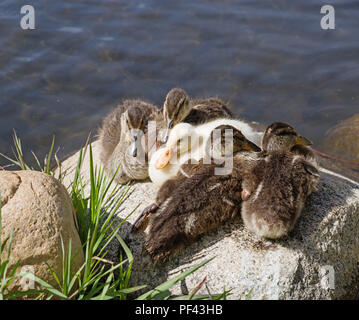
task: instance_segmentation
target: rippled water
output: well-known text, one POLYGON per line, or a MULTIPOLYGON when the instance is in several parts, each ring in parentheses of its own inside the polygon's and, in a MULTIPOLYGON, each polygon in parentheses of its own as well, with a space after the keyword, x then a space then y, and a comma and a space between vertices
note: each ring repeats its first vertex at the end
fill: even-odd
POLYGON ((2 0, 0 4, 0 113, 0 152, 10 153, 12 128, 16 128, 26 151, 33 150, 41 157, 45 155, 54 134, 62 157, 76 150, 84 143, 89 132, 95 133, 103 116, 123 98, 140 97, 161 106, 168 90, 175 86, 183 87, 191 96, 218 96, 230 102, 237 115, 266 125, 274 121, 287 121, 318 145, 330 127, 359 111, 359 1, 330 1, 336 11, 336 30, 324 30, 320 29, 320 7, 328 2, 319 0, 257 1, 220 0, 206 1, 105 0, 73 1, 33 0, 29 2, 36 9, 36 29, 23 31, 20 27, 20 9, 24 1, 2 0))

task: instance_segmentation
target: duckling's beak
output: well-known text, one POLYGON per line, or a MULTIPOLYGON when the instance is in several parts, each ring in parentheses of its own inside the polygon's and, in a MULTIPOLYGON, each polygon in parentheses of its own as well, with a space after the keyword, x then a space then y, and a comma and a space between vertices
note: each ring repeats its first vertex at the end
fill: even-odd
POLYGON ((244 141, 244 142, 241 147, 242 150, 249 151, 260 152, 261 150, 257 145, 248 140, 244 141))
POLYGON ((133 136, 135 137, 132 137, 130 147, 129 145, 130 150, 129 150, 133 157, 137 157, 137 145, 136 147, 137 136, 133 136))
POLYGON ((168 138, 169 134, 169 130, 172 128, 173 124, 173 120, 167 118, 166 123, 166 130, 164 135, 162 139, 163 144, 164 143, 167 143, 168 138))
POLYGON ((313 144, 310 140, 302 136, 298 136, 297 139, 296 144, 299 145, 309 146, 313 144))
POLYGON ((155 168, 157 169, 161 169, 165 168, 168 164, 172 156, 173 151, 174 147, 167 147, 165 148, 164 149, 162 155, 156 160, 155 164, 155 168))

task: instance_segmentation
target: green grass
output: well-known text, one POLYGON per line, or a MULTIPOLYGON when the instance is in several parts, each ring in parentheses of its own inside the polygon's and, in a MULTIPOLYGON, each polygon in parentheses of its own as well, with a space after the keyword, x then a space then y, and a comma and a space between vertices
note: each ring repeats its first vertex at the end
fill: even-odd
POLYGON ((11 298, 11 292, 9 291, 9 287, 14 280, 15 276, 16 270, 19 264, 19 262, 15 264, 12 268, 9 268, 10 264, 11 244, 12 244, 13 230, 11 231, 9 236, 3 240, 2 237, 2 226, 1 203, 1 196, 0 198, 0 300, 9 299, 11 298), (4 260, 1 258, 4 252, 8 251, 4 260))
MULTIPOLYGON (((115 214, 122 205, 131 189, 131 184, 112 186, 117 173, 109 179, 105 174, 102 168, 98 169, 94 164, 91 144, 88 139, 84 147, 80 152, 71 189, 71 196, 76 215, 76 225, 82 245, 85 261, 77 270, 73 270, 74 260, 79 252, 72 252, 71 239, 65 244, 61 237, 62 253, 62 274, 61 278, 54 270, 53 266, 47 265, 56 283, 55 287, 35 276, 32 277, 38 285, 38 289, 27 292, 12 293, 7 289, 16 277, 30 276, 28 273, 16 273, 19 262, 10 269, 8 268, 10 259, 13 233, 1 243, 1 253, 7 248, 7 259, 0 262, 0 299, 12 299, 30 293, 37 299, 103 300, 114 299, 126 300, 128 295, 143 289, 148 285, 131 287, 130 282, 133 263, 135 263, 132 253, 118 233, 121 224, 128 218, 120 222, 115 214), (121 256, 119 262, 115 263, 107 259, 107 249, 110 242, 115 240, 115 237, 122 247, 125 257, 121 256), (85 190, 86 184, 82 181, 81 172, 85 154, 89 151, 90 167, 90 191, 87 196, 85 190)), ((54 176, 62 182, 65 173, 61 171, 61 163, 54 152, 55 139, 53 138, 49 151, 42 165, 33 151, 32 154, 36 161, 38 168, 33 168, 27 165, 22 151, 21 142, 14 131, 13 139, 15 148, 13 151, 15 159, 1 154, 6 159, 23 170, 36 170, 54 176), (58 167, 56 175, 51 169, 54 162, 58 167)), ((196 295, 205 282, 205 279, 188 296, 173 297, 170 290, 175 284, 184 279, 210 261, 210 259, 147 292, 138 296, 137 300, 198 299, 225 299, 230 294, 230 290, 218 295, 213 295, 201 296, 196 295)), ((1 206, 0 208, 0 236, 1 234, 1 206)), ((138 208, 134 208, 131 214, 138 208)))
POLYGON ((36 170, 50 175, 54 175, 54 173, 51 169, 51 165, 52 165, 51 161, 54 160, 58 166, 60 171, 60 176, 60 181, 63 175, 61 172, 61 163, 58 158, 56 153, 54 153, 55 137, 52 138, 52 142, 48 153, 45 157, 43 165, 42 165, 36 155, 32 150, 31 152, 38 167, 37 169, 29 166, 25 161, 20 139, 18 137, 14 129, 13 136, 13 140, 14 148, 12 148, 14 159, 1 153, 0 155, 18 167, 22 170, 36 170))

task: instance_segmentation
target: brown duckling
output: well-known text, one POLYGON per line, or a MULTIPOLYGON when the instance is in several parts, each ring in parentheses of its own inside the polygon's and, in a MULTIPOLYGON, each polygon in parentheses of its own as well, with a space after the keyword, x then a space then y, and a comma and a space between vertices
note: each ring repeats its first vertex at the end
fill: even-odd
POLYGON ((163 115, 166 129, 162 139, 165 144, 168 138, 169 132, 175 125, 181 122, 189 123, 194 125, 205 123, 211 120, 222 118, 235 118, 232 112, 229 108, 221 99, 212 97, 213 98, 206 98, 190 100, 185 91, 179 88, 173 88, 168 93, 165 100, 163 108, 163 115))
POLYGON ((281 123, 275 123, 267 128, 263 137, 262 147, 264 151, 256 155, 242 174, 243 179, 242 204, 241 214, 246 227, 260 237, 276 239, 287 235, 293 228, 301 212, 307 197, 317 186, 319 179, 318 166, 313 151, 305 146, 310 144, 309 140, 299 136, 291 126, 281 123))
MULTIPOLYGON (((219 166, 213 164, 205 165, 201 162, 197 164, 184 164, 175 179, 168 180, 159 190, 155 203, 145 209, 144 214, 149 216, 149 225, 146 230, 147 237, 145 246, 150 255, 156 260, 164 259, 184 246, 192 242, 201 235, 213 229, 225 221, 238 215, 240 209, 245 226, 260 237, 277 238, 286 235, 294 226, 304 205, 306 198, 316 187, 319 177, 319 173, 317 167, 307 160, 306 156, 311 154, 310 150, 306 150, 304 146, 287 142, 287 148, 296 152, 286 151, 280 151, 244 152, 240 150, 240 136, 236 133, 233 162, 233 169, 230 174, 222 175, 215 174, 215 170, 219 166), (304 151, 304 155, 299 152, 300 148, 304 151)), ((288 125, 288 134, 284 134, 282 130, 274 131, 268 129, 266 137, 270 134, 275 140, 278 135, 285 141, 293 141, 290 137, 293 133, 288 125)), ((274 142, 269 140, 264 140, 264 149, 274 142)), ((305 138, 299 139, 299 143, 309 144, 305 138)), ((220 138, 223 142, 223 133, 220 138)))
POLYGON ((207 141, 205 148, 206 152, 206 156, 212 160, 221 159, 225 157, 230 157, 240 152, 245 151, 249 151, 260 152, 261 150, 257 145, 244 136, 240 130, 236 127, 230 124, 222 124, 218 126, 211 132, 210 137, 207 141))
MULTIPOLYGON (((100 159, 104 166, 105 172, 112 177, 117 172, 115 179, 116 183, 125 183, 131 180, 142 180, 148 178, 148 154, 156 147, 156 136, 148 140, 149 131, 148 125, 151 120, 159 124, 163 122, 162 116, 158 111, 157 107, 149 103, 139 100, 134 99, 132 100, 126 100, 105 117, 101 128, 99 131, 99 139, 101 142, 101 148, 100 159)), ((156 132, 150 134, 156 135, 156 132)))
POLYGON ((314 153, 309 146, 312 145, 312 142, 306 138, 300 135, 295 131, 293 127, 286 123, 279 122, 275 122, 268 126, 265 131, 262 140, 262 150, 267 152, 276 151, 289 151, 292 153, 303 156, 307 161, 311 162, 314 166, 318 167, 317 159, 314 153))
MULTIPOLYGON (((146 242, 145 247, 154 260, 162 260, 182 247, 191 243, 201 235, 217 227, 225 221, 238 215, 240 208, 242 187, 241 172, 246 164, 244 160, 248 154, 260 149, 244 137, 240 131, 234 128, 233 133, 234 140, 233 150, 236 154, 233 158, 233 170, 229 173, 218 175, 215 170, 219 167, 223 167, 226 163, 218 164, 204 164, 203 159, 197 164, 183 164, 176 177, 165 182, 158 191, 155 202, 145 209, 143 213, 135 223, 134 227, 140 227, 144 221, 148 222, 146 242), (141 219, 148 216, 148 221, 141 219)), ((221 127, 221 141, 228 127, 221 127)))

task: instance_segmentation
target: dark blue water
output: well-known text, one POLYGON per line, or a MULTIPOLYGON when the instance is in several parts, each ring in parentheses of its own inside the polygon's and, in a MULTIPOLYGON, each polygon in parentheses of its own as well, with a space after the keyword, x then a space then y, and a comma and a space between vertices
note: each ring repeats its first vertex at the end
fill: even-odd
MULTIPOLYGON (((74 1, 32 0, 28 2, 13 0, 1 0, 0 8, 0 153, 11 153, 11 137, 13 127, 22 140, 25 151, 33 150, 41 157, 45 156, 54 134, 62 157, 76 150, 84 143, 89 132, 95 133, 104 115, 123 98, 140 97, 161 106, 168 90, 175 86, 183 87, 192 97, 218 96, 229 102, 237 115, 266 125, 274 121, 285 121, 291 123, 303 134, 318 144, 322 141, 327 130, 338 122, 359 112, 359 2, 342 0, 330 1, 336 11, 336 30, 324 30, 320 29, 320 9, 327 1, 310 0, 266 1, 215 0, 211 1, 106 0, 74 1), (34 5, 36 14, 36 30, 22 30, 20 26, 20 7, 25 4, 34 5)), ((6 164, 1 158, 0 164, 6 164)))

